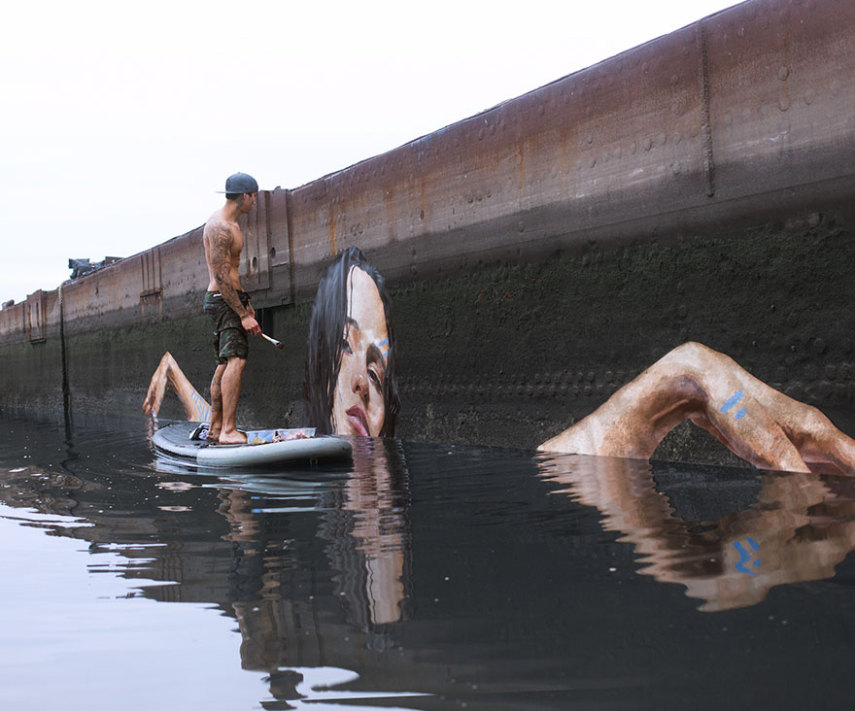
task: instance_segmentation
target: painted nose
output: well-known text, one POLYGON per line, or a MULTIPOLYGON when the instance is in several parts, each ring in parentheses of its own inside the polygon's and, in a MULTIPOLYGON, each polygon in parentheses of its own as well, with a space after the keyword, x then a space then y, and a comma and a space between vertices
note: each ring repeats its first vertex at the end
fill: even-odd
POLYGON ((361 397, 363 401, 367 401, 369 392, 368 391, 368 384, 366 375, 361 369, 354 375, 353 384, 353 391, 361 397))

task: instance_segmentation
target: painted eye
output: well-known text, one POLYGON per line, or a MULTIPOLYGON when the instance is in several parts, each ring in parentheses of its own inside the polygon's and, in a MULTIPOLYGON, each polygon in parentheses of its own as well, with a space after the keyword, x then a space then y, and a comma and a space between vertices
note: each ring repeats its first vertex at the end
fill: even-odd
POLYGON ((352 350, 351 346, 349 342, 346 338, 343 338, 341 342, 341 348, 343 353, 352 354, 352 350))
POLYGON ((368 375, 370 379, 374 385, 378 390, 378 391, 382 392, 382 382, 377 372, 372 369, 368 369, 368 375))

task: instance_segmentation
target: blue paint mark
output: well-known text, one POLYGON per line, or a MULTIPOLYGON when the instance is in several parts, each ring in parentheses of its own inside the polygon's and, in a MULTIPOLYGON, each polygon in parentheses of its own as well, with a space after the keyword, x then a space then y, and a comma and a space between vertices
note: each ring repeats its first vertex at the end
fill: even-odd
MULTIPOLYGON (((741 389, 728 399, 720 409, 721 413, 727 413, 743 399, 744 395, 744 389, 741 389)), ((734 415, 737 420, 741 419, 747 414, 747 410, 744 408, 740 408, 734 415)))
MULTIPOLYGON (((756 575, 757 573, 746 567, 746 563, 750 562, 754 566, 758 568, 762 565, 759 559, 752 561, 752 555, 743 545, 740 541, 735 541, 733 544, 740 556, 740 560, 735 565, 736 570, 743 573, 751 575, 756 575)), ((748 537, 747 542, 754 551, 759 552, 759 546, 752 537, 748 537)))
POLYGON ((191 398, 195 403, 199 417, 201 422, 210 422, 211 416, 211 411, 210 407, 198 393, 197 391, 193 390, 191 394, 191 398))
MULTIPOLYGON (((723 413, 727 413, 743 398, 744 394, 744 389, 741 389, 728 399, 721 408, 720 411, 723 413)), ((744 408, 740 411, 744 413, 744 408)), ((737 418, 739 415, 737 412, 737 418)))
MULTIPOLYGON (((382 348, 383 346, 387 346, 389 342, 388 338, 382 340, 377 343, 377 348, 382 348)), ((386 351, 382 351, 382 354, 384 358, 388 358, 389 353, 389 349, 384 350, 386 351)))

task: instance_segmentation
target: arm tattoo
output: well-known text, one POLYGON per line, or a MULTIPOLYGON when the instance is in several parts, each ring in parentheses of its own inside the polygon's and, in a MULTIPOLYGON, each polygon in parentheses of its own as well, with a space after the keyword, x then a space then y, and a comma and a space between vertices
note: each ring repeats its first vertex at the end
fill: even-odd
POLYGON ((231 258, 232 233, 228 227, 218 226, 211 242, 211 258, 214 274, 221 294, 225 302, 242 318, 249 313, 242 303, 232 283, 231 276, 232 267, 231 258))

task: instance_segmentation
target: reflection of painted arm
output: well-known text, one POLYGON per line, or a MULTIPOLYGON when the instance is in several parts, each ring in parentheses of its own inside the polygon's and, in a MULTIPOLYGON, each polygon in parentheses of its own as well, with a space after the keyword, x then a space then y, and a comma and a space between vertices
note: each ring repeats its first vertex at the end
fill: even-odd
POLYGON ((829 489, 819 475, 809 473, 765 474, 757 504, 749 509, 730 513, 714 522, 705 522, 702 527, 676 516, 667 497, 657 489, 649 465, 628 459, 579 457, 569 461, 564 458, 540 460, 541 476, 564 487, 557 492, 567 494, 580 503, 597 508, 602 513, 604 529, 621 532, 621 541, 633 543, 637 558, 643 565, 639 572, 653 577, 659 582, 685 584, 688 595, 705 601, 702 610, 713 611, 757 604, 775 585, 834 577, 836 567, 855 546, 855 499, 841 486, 838 494, 829 489))
POLYGON ((201 422, 210 421, 210 406, 194 388, 170 353, 166 351, 152 377, 142 408, 145 413, 156 417, 162 403, 167 385, 171 384, 182 404, 189 419, 201 422))
POLYGON ((828 466, 838 471, 855 474, 855 442, 835 428, 825 416, 816 409, 785 396, 752 376, 729 357, 696 343, 687 343, 673 350, 617 392, 591 415, 540 446, 541 450, 649 459, 664 435, 687 418, 708 431, 739 456, 761 468, 808 472, 807 462, 828 466))

